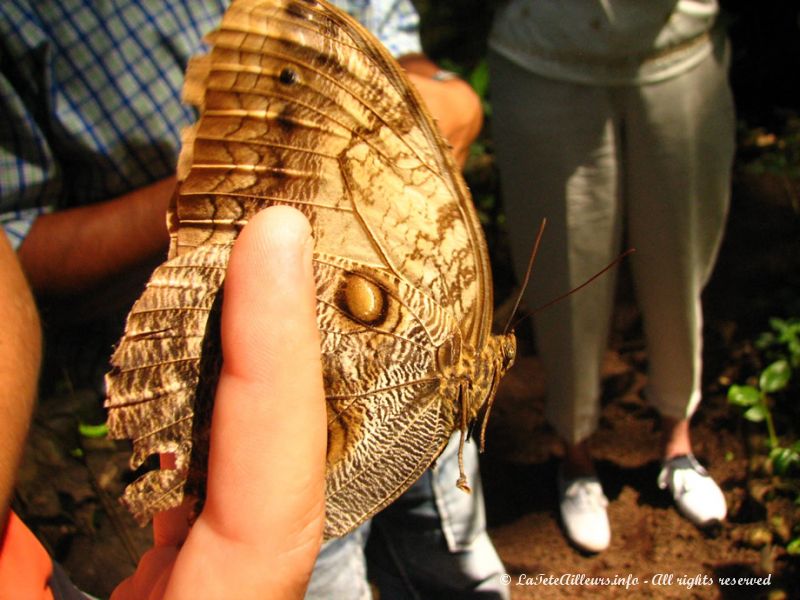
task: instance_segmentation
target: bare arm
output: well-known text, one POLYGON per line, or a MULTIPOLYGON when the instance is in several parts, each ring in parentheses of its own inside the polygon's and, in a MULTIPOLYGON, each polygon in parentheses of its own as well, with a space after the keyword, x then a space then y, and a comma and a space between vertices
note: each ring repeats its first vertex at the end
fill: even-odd
POLYGON ((41 351, 41 335, 38 317, 33 299, 15 254, 4 234, 0 234, 0 342, 0 426, 2 430, 0 437, 0 536, 4 526, 34 404, 41 351))
POLYGON ((18 251, 18 257, 33 289, 37 294, 56 296, 84 293, 98 287, 110 278, 147 263, 163 258, 168 242, 166 223, 166 211, 175 186, 175 177, 169 177, 109 201, 65 210, 38 217, 18 251))

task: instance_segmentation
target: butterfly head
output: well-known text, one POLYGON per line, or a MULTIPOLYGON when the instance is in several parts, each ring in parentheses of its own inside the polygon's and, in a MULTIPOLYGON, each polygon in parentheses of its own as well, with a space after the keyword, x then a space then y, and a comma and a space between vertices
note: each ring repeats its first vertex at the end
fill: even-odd
POLYGON ((486 428, 500 381, 506 372, 512 367, 516 357, 517 347, 516 337, 513 332, 491 336, 482 356, 482 360, 487 361, 491 368, 488 378, 488 386, 485 394, 481 394, 480 401, 480 407, 485 403, 486 407, 483 417, 480 434, 480 449, 483 450, 485 444, 486 428))
POLYGON ((517 348, 516 338, 513 332, 510 332, 497 337, 498 341, 498 351, 497 374, 498 378, 503 376, 513 365, 516 358, 517 348))

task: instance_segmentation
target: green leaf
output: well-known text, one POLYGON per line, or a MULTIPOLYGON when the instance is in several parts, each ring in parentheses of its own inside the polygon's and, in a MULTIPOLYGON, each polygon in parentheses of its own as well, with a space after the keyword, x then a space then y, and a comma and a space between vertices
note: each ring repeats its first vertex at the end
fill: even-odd
POLYGON ((784 475, 794 466, 800 464, 800 455, 791 448, 776 447, 770 451, 769 457, 773 465, 774 470, 777 475, 784 475))
POLYGON ((460 65, 451 59, 446 57, 443 57, 437 61, 440 68, 449 71, 453 72, 457 74, 462 78, 464 77, 464 68, 460 65))
POLYGON ((747 407, 753 406, 759 403, 760 399, 760 394, 758 390, 752 386, 746 385, 732 385, 728 391, 728 402, 736 406, 747 407))
POLYGON ((786 550, 788 554, 793 555, 800 555, 800 538, 795 538, 787 545, 786 550))
POLYGON ((770 327, 777 332, 782 332, 787 327, 787 323, 784 319, 776 317, 772 317, 768 319, 768 321, 770 327))
POLYGON ((469 76, 469 82, 479 97, 479 98, 484 99, 487 94, 489 86, 489 76, 490 76, 487 59, 482 59, 472 71, 469 76))
POLYGON ((765 407, 761 403, 751 407, 743 414, 744 418, 752 422, 759 422, 763 421, 766 417, 766 411, 765 407))
POLYGON ((96 425, 92 425, 83 423, 79 423, 79 432, 83 437, 92 438, 102 438, 108 436, 108 429, 105 423, 96 425))
POLYGON ((470 156, 480 156, 487 153, 486 144, 480 141, 481 140, 477 140, 470 145, 470 156))
MULTIPOLYGON (((775 333, 771 331, 767 331, 760 334, 755 343, 756 348, 763 351, 774 345, 778 343, 778 339, 775 333)), ((774 325, 772 329, 777 329, 774 325)))
POLYGON ((772 393, 784 389, 787 385, 791 377, 791 369, 787 360, 782 359, 772 363, 762 371, 759 380, 759 385, 762 391, 768 393, 772 393))

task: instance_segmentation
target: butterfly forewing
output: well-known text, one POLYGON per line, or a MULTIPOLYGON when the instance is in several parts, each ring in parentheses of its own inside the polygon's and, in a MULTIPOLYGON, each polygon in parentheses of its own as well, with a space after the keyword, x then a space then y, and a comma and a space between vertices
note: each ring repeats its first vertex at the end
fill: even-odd
MULTIPOLYGON (((109 421, 115 434, 133 438, 136 463, 155 452, 179 453, 176 471, 150 473, 128 492, 128 502, 143 516, 179 497, 191 461, 202 475, 187 491, 201 493, 203 464, 196 459, 210 408, 198 402, 213 396, 214 378, 202 364, 218 364, 204 355, 220 351, 209 340, 210 321, 230 245, 240 229, 255 212, 275 203, 292 205, 306 213, 314 229, 318 309, 328 410, 329 435, 326 536, 342 535, 397 497, 437 457, 464 410, 463 385, 490 340, 491 288, 486 249, 470 198, 445 145, 415 91, 388 53, 355 21, 324 2, 309 0, 234 0, 218 31, 210 36, 211 52, 188 71, 185 95, 200 106, 200 118, 185 139, 179 169, 180 187, 169 217, 172 261, 160 267, 131 314, 109 376, 109 421), (157 502, 148 500, 154 492, 162 495, 157 502)), ((475 394, 482 402, 495 372, 485 365, 476 372, 475 394)))

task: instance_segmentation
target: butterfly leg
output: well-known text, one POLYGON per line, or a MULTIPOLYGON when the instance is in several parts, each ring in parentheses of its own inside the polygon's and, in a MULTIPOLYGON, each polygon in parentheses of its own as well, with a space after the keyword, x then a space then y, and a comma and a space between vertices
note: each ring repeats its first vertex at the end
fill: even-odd
POLYGON ((482 454, 485 447, 485 435, 489 417, 493 406, 500 380, 502 371, 501 370, 502 366, 500 361, 496 361, 495 367, 492 378, 492 383, 486 399, 487 405, 481 424, 480 441, 480 445, 479 449, 482 454))
POLYGON ((471 489, 468 484, 465 472, 463 454, 468 428, 468 408, 470 405, 470 398, 472 391, 471 381, 464 379, 461 384, 459 394, 461 408, 460 437, 458 453, 459 475, 456 485, 458 488, 467 493, 471 493, 471 489))

